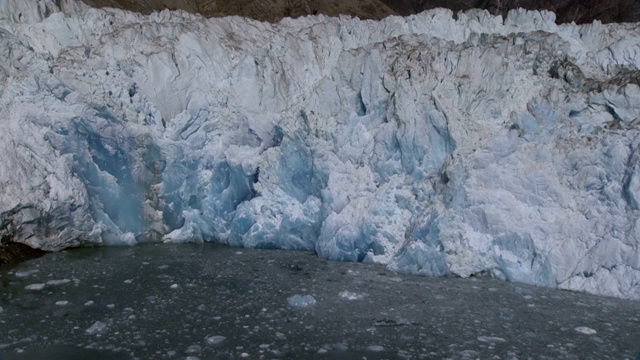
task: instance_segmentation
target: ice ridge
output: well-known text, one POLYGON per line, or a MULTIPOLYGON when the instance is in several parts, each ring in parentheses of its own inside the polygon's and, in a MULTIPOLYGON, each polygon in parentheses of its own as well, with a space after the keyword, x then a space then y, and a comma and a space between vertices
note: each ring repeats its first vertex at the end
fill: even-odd
POLYGON ((504 19, 479 10, 454 15, 442 9, 376 21, 318 16, 283 20, 276 25, 236 17, 209 19, 179 11, 164 11, 146 16, 113 9, 91 9, 72 0, 27 2, 0 0, 0 185, 0 236, 50 251, 83 245, 117 245, 150 242, 218 242, 244 247, 312 250, 332 260, 381 262, 397 272, 441 276, 469 276, 486 273, 508 280, 640 300, 640 87, 640 32, 637 24, 555 25, 554 13, 517 10, 504 19))

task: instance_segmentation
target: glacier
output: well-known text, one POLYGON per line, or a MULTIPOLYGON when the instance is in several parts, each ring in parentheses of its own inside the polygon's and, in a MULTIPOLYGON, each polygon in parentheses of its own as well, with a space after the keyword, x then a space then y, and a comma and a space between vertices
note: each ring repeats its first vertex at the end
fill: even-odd
POLYGON ((390 17, 380 21, 312 16, 270 24, 238 17, 210 19, 180 11, 161 11, 147 16, 115 9, 94 9, 74 0, 0 0, 0 185, 0 238, 51 251, 91 245, 129 245, 151 242, 216 242, 242 247, 312 250, 325 259, 384 263, 395 272, 436 276, 471 276, 485 274, 512 281, 640 300, 640 24, 556 25, 554 13, 514 10, 505 18, 477 10, 455 14, 440 8, 408 17, 390 17))

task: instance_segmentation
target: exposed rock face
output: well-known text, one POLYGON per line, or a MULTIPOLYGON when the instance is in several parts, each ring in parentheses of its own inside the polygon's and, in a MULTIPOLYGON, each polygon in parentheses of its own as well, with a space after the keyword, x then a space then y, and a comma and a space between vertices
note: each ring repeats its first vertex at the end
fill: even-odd
POLYGON ((31 259, 39 257, 45 254, 45 252, 41 250, 33 248, 24 244, 10 241, 5 243, 0 243, 0 266, 10 265, 22 262, 31 259))
POLYGON ((103 7, 108 6, 146 13, 164 9, 181 9, 208 17, 217 17, 233 15, 243 16, 259 20, 278 21, 284 17, 295 17, 307 15, 323 14, 331 16, 344 15, 356 16, 362 19, 381 19, 390 15, 400 15, 405 16, 436 8, 449 8, 455 13, 474 8, 486 9, 495 15, 506 17, 509 10, 520 8, 531 10, 547 10, 555 12, 558 23, 590 23, 597 18, 604 23, 617 22, 633 22, 640 21, 640 7, 636 0, 615 0, 611 1, 591 0, 324 0, 320 1, 302 0, 238 0, 232 1, 206 0, 82 0, 92 6, 103 7))

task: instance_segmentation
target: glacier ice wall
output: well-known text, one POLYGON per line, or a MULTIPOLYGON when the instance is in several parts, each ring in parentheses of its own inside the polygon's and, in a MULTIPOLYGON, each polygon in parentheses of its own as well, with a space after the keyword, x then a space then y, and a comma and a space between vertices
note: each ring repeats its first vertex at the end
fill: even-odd
POLYGON ((512 11, 506 19, 475 10, 456 16, 447 10, 436 10, 405 18, 391 17, 379 22, 318 16, 267 24, 240 18, 207 19, 186 13, 165 11, 147 16, 111 9, 93 10, 73 1, 38 1, 38 8, 17 0, 0 0, 0 236, 47 250, 94 244, 114 245, 150 242, 219 242, 246 247, 314 250, 321 256, 335 260, 380 262, 396 271, 415 274, 467 276, 484 273, 510 280, 640 300, 640 29, 639 24, 556 26, 552 12, 512 11))

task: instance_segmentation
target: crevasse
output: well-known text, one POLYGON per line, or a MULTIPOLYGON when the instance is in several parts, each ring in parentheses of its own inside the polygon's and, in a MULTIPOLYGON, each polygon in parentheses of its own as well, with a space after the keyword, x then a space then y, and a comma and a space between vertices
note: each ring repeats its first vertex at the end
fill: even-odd
POLYGON ((468 276, 485 273, 508 280, 640 300, 640 167, 638 154, 640 117, 640 33, 636 24, 555 25, 552 12, 512 11, 506 19, 473 10, 454 17, 450 10, 435 10, 404 18, 391 17, 378 22, 320 16, 284 20, 274 25, 237 17, 209 19, 179 11, 165 11, 147 16, 112 9, 94 10, 74 1, 39 1, 36 6, 15 0, 0 1, 0 178, 0 236, 47 250, 58 250, 73 246, 134 244, 144 242, 218 242, 245 247, 313 250, 331 260, 382 262, 395 271, 415 274, 468 276))

